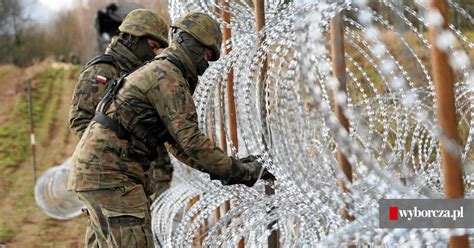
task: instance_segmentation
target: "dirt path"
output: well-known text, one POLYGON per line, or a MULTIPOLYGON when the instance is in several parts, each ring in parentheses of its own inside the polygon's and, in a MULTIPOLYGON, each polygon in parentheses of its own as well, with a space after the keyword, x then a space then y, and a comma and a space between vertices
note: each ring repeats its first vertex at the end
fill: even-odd
MULTIPOLYGON (((20 215, 21 221, 16 223, 20 227, 12 235, 11 240, 6 243, 6 247, 84 247, 83 239, 86 225, 86 218, 82 216, 72 220, 62 221, 51 219, 43 213, 34 200, 33 189, 33 184, 31 174, 31 164, 30 159, 26 159, 9 177, 12 179, 7 195, 0 200, 0 210, 2 216, 15 216, 20 215), (24 214, 17 211, 26 211, 24 214), (26 204, 30 204, 30 206, 23 206, 26 204)), ((60 164, 70 156, 72 155, 77 139, 70 133, 67 122, 69 106, 76 76, 73 72, 65 73, 57 80, 61 80, 60 85, 60 96, 57 100, 57 113, 52 114, 52 122, 47 122, 46 127, 40 127, 48 131, 49 137, 38 143, 37 157, 38 177, 45 170, 53 166, 60 164)), ((7 118, 7 115, 1 115, 7 118)))

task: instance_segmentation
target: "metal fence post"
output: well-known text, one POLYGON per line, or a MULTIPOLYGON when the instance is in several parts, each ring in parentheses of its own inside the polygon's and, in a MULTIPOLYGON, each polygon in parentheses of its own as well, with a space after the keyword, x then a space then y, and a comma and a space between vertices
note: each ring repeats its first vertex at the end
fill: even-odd
MULTIPOLYGON (((456 114, 454 84, 454 72, 452 68, 448 63, 449 57, 447 53, 439 48, 436 43, 437 38, 441 30, 437 27, 431 26, 429 29, 429 36, 432 46, 430 51, 431 55, 432 72, 434 81, 437 104, 437 114, 438 120, 443 132, 444 136, 452 142, 459 144, 459 137, 456 114)), ((445 143, 441 141, 441 149, 442 169, 444 177, 444 186, 446 198, 450 199, 463 198, 464 196, 463 170, 461 162, 461 158, 459 154, 451 152, 447 148, 445 143)), ((447 30, 448 26, 448 7, 445 0, 429 0, 429 8, 434 11, 438 11, 444 18, 442 28, 447 30)), ((469 242, 467 234, 462 236, 451 237, 449 243, 449 247, 469 247, 469 242)))
MULTIPOLYGON (((269 138, 268 130, 268 126, 266 122, 266 112, 264 99, 265 99, 264 92, 265 94, 265 80, 267 73, 268 67, 268 63, 267 59, 266 54, 262 62, 263 64, 262 69, 258 78, 257 86, 260 96, 260 114, 262 121, 262 125, 263 131, 269 138)), ((263 29, 265 25, 265 0, 254 0, 255 13, 256 19, 256 29, 257 33, 263 29)), ((280 247, 279 240, 279 231, 272 231, 268 238, 268 247, 272 248, 276 248, 280 247)), ((269 181, 265 186, 265 193, 268 195, 275 195, 274 185, 274 181, 269 181)), ((257 42, 257 47, 261 46, 265 39, 265 36, 261 36, 257 42)), ((264 137, 262 137, 265 146, 267 149, 269 145, 264 137)), ((278 222, 274 221, 268 227, 269 230, 278 222)))
MULTIPOLYGON (((344 29, 342 13, 338 13, 330 22, 331 50, 333 76, 338 79, 339 84, 338 89, 333 89, 333 97, 336 116, 344 128, 349 131, 350 124, 343 112, 342 106, 336 101, 338 92, 347 94, 346 83, 346 68, 345 59, 344 36, 344 29)), ((339 164, 339 166, 346 177, 352 182, 352 169, 351 165, 345 156, 344 157, 339 147, 337 150, 337 157, 339 164)), ((354 220, 353 216, 349 215, 347 206, 341 210, 343 217, 349 220, 354 220)), ((345 192, 349 191, 343 181, 339 179, 339 185, 345 192)))

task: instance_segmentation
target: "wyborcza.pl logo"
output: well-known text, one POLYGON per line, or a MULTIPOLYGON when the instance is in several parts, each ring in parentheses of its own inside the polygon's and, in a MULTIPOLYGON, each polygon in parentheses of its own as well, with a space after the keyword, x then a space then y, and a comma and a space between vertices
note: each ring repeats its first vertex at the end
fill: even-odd
POLYGON ((400 209, 394 205, 389 208, 389 220, 396 221, 400 218, 404 218, 410 220, 414 218, 451 218, 455 220, 459 218, 464 218, 464 208, 462 205, 459 209, 455 210, 421 210, 416 207, 412 209, 400 209))
POLYGON ((379 226, 382 228, 470 228, 474 227, 474 199, 468 199, 451 200, 445 199, 381 199, 379 202, 379 226))

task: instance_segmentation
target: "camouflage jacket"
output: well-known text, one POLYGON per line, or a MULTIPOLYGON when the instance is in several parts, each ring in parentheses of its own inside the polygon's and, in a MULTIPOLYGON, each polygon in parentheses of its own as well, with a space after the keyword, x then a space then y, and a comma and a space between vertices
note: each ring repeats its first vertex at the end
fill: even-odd
POLYGON ((76 84, 69 113, 69 118, 70 128, 78 137, 82 136, 85 130, 94 116, 96 107, 106 90, 106 84, 97 80, 96 77, 101 76, 107 79, 113 79, 123 74, 130 72, 142 64, 142 62, 126 47, 114 38, 105 52, 107 54, 112 55, 118 68, 110 63, 98 63, 84 68, 79 77, 76 84))
MULTIPOLYGON (((133 102, 138 103, 132 111, 125 111, 118 116, 122 123, 132 119, 140 121, 139 115, 143 115, 143 119, 149 120, 155 114, 161 122, 155 125, 164 125, 169 132, 173 141, 169 142, 170 152, 182 161, 195 168, 225 177, 229 172, 232 163, 231 159, 199 130, 196 110, 192 96, 191 86, 184 76, 183 70, 193 68, 189 56, 172 45, 162 53, 176 58, 185 65, 184 69, 165 59, 153 60, 128 76, 123 86, 119 91, 117 97, 122 103, 133 102)), ((127 154, 127 140, 118 138, 114 132, 93 121, 86 131, 75 151, 73 158, 73 167, 69 178, 68 189, 78 191, 120 186, 135 182, 144 183, 144 166, 129 158, 127 154)), ((106 114, 111 117, 117 114, 116 107, 113 103, 106 114)), ((164 149, 164 142, 157 143, 157 149, 164 149)), ((189 71, 185 74, 191 73, 195 75, 194 71, 189 71)))

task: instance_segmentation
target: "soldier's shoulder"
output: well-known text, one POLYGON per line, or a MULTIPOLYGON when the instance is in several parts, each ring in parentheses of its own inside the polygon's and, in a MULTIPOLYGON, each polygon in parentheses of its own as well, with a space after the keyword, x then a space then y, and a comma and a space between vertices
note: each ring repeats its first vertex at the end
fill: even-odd
POLYGON ((95 64, 83 69, 79 76, 79 80, 86 80, 96 78, 97 76, 101 76, 107 78, 107 80, 117 77, 119 73, 118 69, 116 68, 112 65, 105 63, 97 63, 99 64, 95 64))
POLYGON ((128 81, 131 81, 137 84, 142 84, 143 88, 147 85, 150 87, 157 82, 164 80, 179 79, 183 78, 181 71, 175 65, 170 62, 166 60, 153 60, 140 68, 136 71, 129 75, 127 78, 128 81))
POLYGON ((118 72, 118 69, 112 64, 103 62, 99 62, 99 63, 91 65, 87 67, 85 67, 83 71, 99 71, 114 72, 118 72))
POLYGON ((151 66, 152 64, 153 69, 157 74, 168 77, 183 77, 183 75, 180 69, 174 64, 173 63, 166 59, 158 59, 153 61, 152 60, 151 66))

